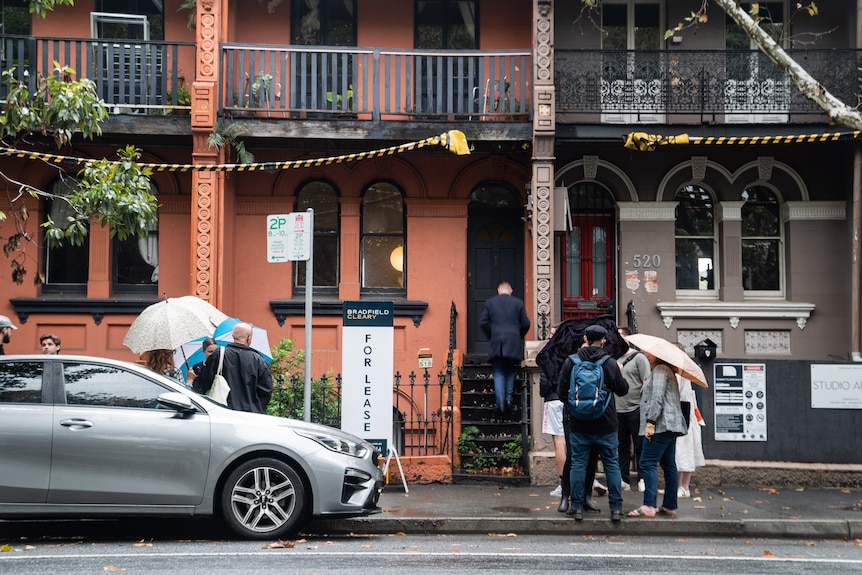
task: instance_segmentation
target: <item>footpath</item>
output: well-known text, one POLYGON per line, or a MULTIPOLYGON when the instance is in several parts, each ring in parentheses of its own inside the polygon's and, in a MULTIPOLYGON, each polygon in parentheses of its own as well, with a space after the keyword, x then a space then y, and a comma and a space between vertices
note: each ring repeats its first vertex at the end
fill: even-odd
MULTIPOLYGON (((411 485, 389 484, 383 491, 379 504, 381 512, 370 516, 347 519, 324 519, 315 521, 305 531, 338 534, 492 534, 623 535, 701 537, 779 538, 862 540, 862 489, 757 489, 746 487, 714 487, 693 490, 691 498, 680 499, 677 518, 625 518, 620 522, 611 522, 607 496, 594 497, 601 513, 585 513, 584 520, 579 522, 557 511, 559 499, 548 495, 553 486, 516 487, 491 484, 441 484, 411 485)), ((623 509, 626 513, 642 504, 642 493, 625 490, 623 509)))

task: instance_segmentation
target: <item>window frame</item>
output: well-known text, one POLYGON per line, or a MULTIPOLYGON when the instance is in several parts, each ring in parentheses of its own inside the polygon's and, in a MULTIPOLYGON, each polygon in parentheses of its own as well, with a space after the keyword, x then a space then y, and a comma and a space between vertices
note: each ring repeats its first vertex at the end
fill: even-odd
POLYGON ((407 247, 407 218, 404 192, 399 185, 389 181, 379 180, 366 185, 362 193, 362 201, 360 207, 360 228, 359 273, 360 295, 383 295, 397 297, 406 297, 407 287, 408 252, 407 247), (397 287, 365 286, 366 277, 366 238, 394 238, 401 237, 402 256, 401 285, 397 287), (366 202, 369 193, 374 187, 381 185, 389 186, 401 196, 401 232, 365 232, 365 226, 368 216, 368 206, 366 202))
POLYGON ((785 298, 786 273, 785 254, 785 227, 782 216, 782 196, 774 187, 762 182, 746 186, 743 193, 754 188, 761 188, 772 194, 775 201, 778 236, 744 236, 745 228, 746 204, 745 200, 740 208, 740 220, 741 224, 740 235, 740 265, 744 299, 785 298), (777 245, 778 267, 778 290, 765 290, 745 289, 744 276, 745 262, 743 258, 743 245, 746 240, 764 240, 774 241, 777 245))
POLYGON ((674 218, 674 255, 675 287, 677 297, 717 299, 720 291, 720 280, 719 259, 721 243, 719 233, 719 227, 716 194, 709 188, 701 183, 689 183, 679 186, 672 199, 676 204, 674 218), (677 242, 686 240, 693 241, 710 241, 712 248, 712 262, 713 288, 702 289, 679 288, 679 278, 676 272, 679 260, 677 242), (695 188, 708 195, 711 201, 712 219, 712 236, 694 235, 682 235, 677 232, 677 222, 679 218, 680 205, 679 194, 684 193, 689 188, 695 188))
MULTIPOLYGON (((315 196, 319 191, 309 188, 315 185, 324 185, 333 193, 332 198, 335 202, 336 207, 335 228, 331 230, 320 230, 317 224, 317 210, 314 215, 315 221, 313 233, 313 247, 314 253, 313 270, 318 270, 324 263, 317 252, 320 245, 318 238, 335 237, 335 256, 330 264, 334 266, 334 273, 335 281, 334 285, 313 285, 314 296, 337 296, 340 282, 340 267, 341 245, 340 241, 341 225, 341 205, 339 191, 335 185, 328 181, 320 179, 306 181, 299 186, 296 195, 296 211, 302 212, 307 210, 299 204, 302 200, 302 194, 307 191, 308 195, 315 196)), ((306 261, 295 261, 293 265, 293 294, 302 295, 306 294, 306 282, 304 277, 300 282, 300 266, 306 266, 306 261)), ((314 272, 313 281, 317 281, 320 274, 314 272)))

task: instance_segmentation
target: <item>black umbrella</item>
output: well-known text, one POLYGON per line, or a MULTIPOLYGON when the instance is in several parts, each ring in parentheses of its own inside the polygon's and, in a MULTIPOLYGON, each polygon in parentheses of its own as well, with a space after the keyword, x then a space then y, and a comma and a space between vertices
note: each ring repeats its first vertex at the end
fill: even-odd
POLYGON ((628 327, 631 333, 634 334, 638 333, 637 319, 636 310, 633 301, 630 301, 627 306, 627 310, 626 312, 628 327))
POLYGON ((608 332, 603 350, 616 359, 625 354, 628 349, 628 345, 618 333, 616 323, 611 315, 603 315, 593 318, 573 319, 564 321, 558 326, 554 335, 537 355, 536 362, 550 381, 556 381, 565 360, 570 354, 575 353, 581 344, 585 329, 592 325, 599 325, 605 328, 608 332))

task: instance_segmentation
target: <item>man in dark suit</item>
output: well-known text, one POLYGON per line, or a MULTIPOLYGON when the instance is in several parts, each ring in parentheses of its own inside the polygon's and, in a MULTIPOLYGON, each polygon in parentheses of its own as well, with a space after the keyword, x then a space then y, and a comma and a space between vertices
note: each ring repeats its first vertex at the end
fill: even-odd
POLYGON ((523 338, 531 326, 522 300, 513 296, 510 282, 504 281, 498 285, 498 295, 486 300, 479 323, 482 330, 489 339, 488 361, 492 364, 493 372, 496 404, 502 414, 511 413, 514 408, 512 401, 514 389, 514 377, 515 367, 523 358, 523 338))

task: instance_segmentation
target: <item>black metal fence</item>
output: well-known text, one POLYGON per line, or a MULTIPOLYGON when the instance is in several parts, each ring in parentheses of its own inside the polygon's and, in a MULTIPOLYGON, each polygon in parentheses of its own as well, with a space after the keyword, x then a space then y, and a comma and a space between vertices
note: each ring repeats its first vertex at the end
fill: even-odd
MULTIPOLYGON (((425 370, 420 374, 411 371, 406 377, 397 371, 393 378, 393 443, 400 455, 415 456, 451 454, 452 420, 452 386, 450 378, 442 371, 434 375, 425 370)), ((334 376, 325 375, 313 381, 311 397, 311 421, 338 428, 341 421, 342 393, 342 378, 339 374, 334 376)), ((304 412, 304 375, 276 379, 268 410, 268 414, 303 420, 304 412)))
MULTIPOLYGON (((629 114, 641 117, 653 115, 656 123, 664 123, 666 114, 722 115, 725 122, 758 120, 780 122, 796 115, 822 115, 823 111, 814 103, 803 96, 783 71, 759 51, 666 50, 662 51, 599 51, 555 49, 556 114, 603 114, 602 122, 618 115, 629 114)), ((847 105, 854 107, 859 103, 860 50, 788 50, 789 54, 825 88, 847 105)))

